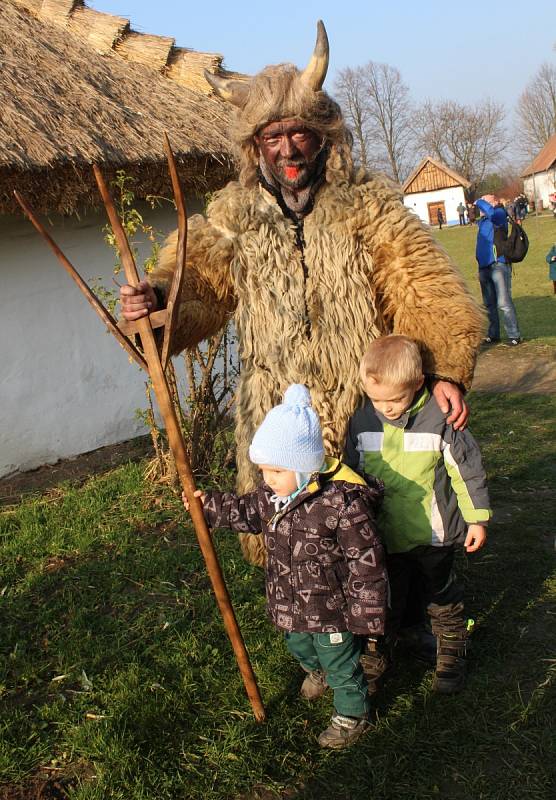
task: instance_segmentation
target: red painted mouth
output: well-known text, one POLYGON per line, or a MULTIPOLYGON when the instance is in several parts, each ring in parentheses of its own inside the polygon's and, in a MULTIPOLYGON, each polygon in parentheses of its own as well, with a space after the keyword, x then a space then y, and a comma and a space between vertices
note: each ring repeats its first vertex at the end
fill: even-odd
POLYGON ((287 166, 284 168, 285 176, 289 179, 295 179, 298 177, 299 171, 299 167, 295 166, 287 166))

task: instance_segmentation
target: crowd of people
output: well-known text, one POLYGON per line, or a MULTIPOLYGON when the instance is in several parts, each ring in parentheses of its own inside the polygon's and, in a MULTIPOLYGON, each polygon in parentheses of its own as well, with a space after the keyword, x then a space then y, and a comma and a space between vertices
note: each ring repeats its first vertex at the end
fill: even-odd
MULTIPOLYGON (((529 212, 529 203, 525 195, 521 193, 512 200, 501 198, 496 201, 503 206, 511 220, 521 224, 529 212)), ((477 221, 477 216, 476 205, 472 202, 467 202, 464 204, 461 200, 457 207, 459 225, 462 226, 472 224, 477 221)))

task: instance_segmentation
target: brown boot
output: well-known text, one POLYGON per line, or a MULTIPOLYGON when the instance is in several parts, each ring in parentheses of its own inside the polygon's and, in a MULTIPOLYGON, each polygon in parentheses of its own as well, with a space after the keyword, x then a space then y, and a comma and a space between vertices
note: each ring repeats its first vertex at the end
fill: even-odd
POLYGON ((456 635, 448 634, 438 636, 437 660, 433 687, 434 691, 445 694, 457 693, 463 689, 466 676, 466 644, 464 639, 456 635))
POLYGON ((434 691, 445 694, 457 693, 464 687, 466 675, 466 649, 467 627, 463 612, 463 603, 457 603, 444 606, 430 605, 429 610, 432 620, 432 629, 437 638, 437 655, 435 675, 433 683, 434 691))
POLYGON ((360 663, 363 669, 368 685, 368 694, 371 695, 376 693, 382 685, 385 673, 390 669, 392 661, 391 652, 392 648, 382 637, 381 639, 371 638, 367 639, 364 650, 360 657, 360 663))

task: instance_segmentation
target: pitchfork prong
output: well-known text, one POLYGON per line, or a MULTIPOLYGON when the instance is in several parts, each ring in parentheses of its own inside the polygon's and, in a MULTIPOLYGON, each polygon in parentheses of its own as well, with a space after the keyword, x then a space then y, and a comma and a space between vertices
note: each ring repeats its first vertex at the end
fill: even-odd
POLYGON ((185 266, 187 239, 187 216, 184 196, 179 178, 175 159, 167 133, 164 133, 164 143, 173 190, 178 219, 178 238, 176 256, 176 265, 166 303, 167 315, 167 321, 165 327, 161 358, 162 366, 165 371, 170 356, 173 336, 176 326, 179 306, 176 301, 181 292, 185 271, 185 266))
POLYGON ((148 372, 147 363, 136 347, 120 330, 116 321, 105 307, 98 299, 38 219, 31 208, 23 197, 18 191, 14 190, 14 196, 27 217, 38 232, 45 240, 56 257, 80 289, 100 317, 122 346, 141 368, 148 372))
POLYGON ((140 280, 133 255, 127 237, 116 209, 111 195, 108 189, 101 172, 97 165, 93 165, 93 169, 97 184, 113 231, 115 236, 118 249, 128 284, 132 286, 136 287, 140 280))

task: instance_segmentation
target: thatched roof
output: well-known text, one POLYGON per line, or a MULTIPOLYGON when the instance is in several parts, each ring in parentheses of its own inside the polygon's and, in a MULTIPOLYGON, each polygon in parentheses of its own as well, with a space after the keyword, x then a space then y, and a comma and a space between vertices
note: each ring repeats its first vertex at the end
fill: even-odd
POLYGON ((0 144, 0 213, 17 210, 12 197, 13 188, 19 188, 39 211, 71 212, 81 207, 100 203, 90 164, 98 163, 109 178, 121 167, 134 178, 136 195, 157 194, 170 195, 163 146, 163 132, 167 132, 179 162, 180 173, 187 188, 200 192, 216 188, 230 178, 233 168, 227 133, 230 107, 212 95, 202 73, 203 68, 221 71, 222 56, 175 47, 172 39, 133 32, 128 20, 88 9, 81 0, 0 0, 0 116, 2 121, 0 144))

